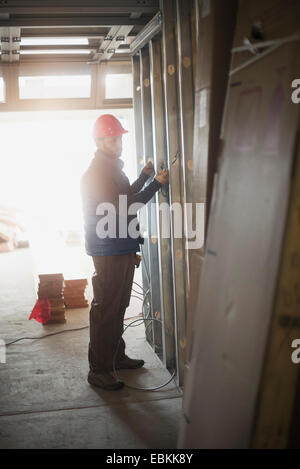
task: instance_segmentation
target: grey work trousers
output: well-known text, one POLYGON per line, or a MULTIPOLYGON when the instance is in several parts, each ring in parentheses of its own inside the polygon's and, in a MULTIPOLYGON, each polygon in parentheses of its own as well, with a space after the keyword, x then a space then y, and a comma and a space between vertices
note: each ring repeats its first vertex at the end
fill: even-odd
POLYGON ((90 337, 88 357, 90 369, 95 372, 112 371, 114 354, 119 343, 116 361, 120 360, 125 354, 125 344, 124 340, 120 338, 123 332, 123 326, 124 316, 127 306, 129 305, 136 261, 136 253, 107 256, 94 256, 93 260, 95 268, 95 272, 92 279, 94 297, 91 305, 90 314, 90 337))

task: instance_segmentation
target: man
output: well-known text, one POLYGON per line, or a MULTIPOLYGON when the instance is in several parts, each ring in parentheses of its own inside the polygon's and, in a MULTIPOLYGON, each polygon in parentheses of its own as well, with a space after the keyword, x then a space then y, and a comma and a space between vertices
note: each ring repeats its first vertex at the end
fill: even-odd
MULTIPOLYGON (((122 151, 122 135, 127 132, 113 115, 107 114, 99 117, 94 126, 94 138, 97 148, 94 158, 81 180, 81 189, 85 229, 85 243, 87 255, 92 256, 95 270, 92 280, 94 296, 90 311, 90 339, 88 356, 90 369, 88 377, 88 383, 107 390, 114 390, 121 389, 124 383, 116 379, 112 372, 114 354, 118 346, 116 361, 116 369, 136 369, 143 366, 144 361, 129 358, 125 353, 125 343, 122 338, 124 314, 130 300, 134 271, 137 259, 136 252, 140 250, 139 244, 143 241, 141 237, 130 236, 127 225, 125 237, 117 231, 115 236, 101 237, 97 226, 101 218, 99 214, 99 203, 112 204, 116 211, 117 218, 116 227, 120 218, 124 219, 124 213, 119 213, 119 196, 127 196, 127 206, 137 202, 146 204, 160 187, 168 182, 168 170, 158 172, 154 180, 142 191, 144 185, 154 170, 152 163, 148 163, 143 169, 138 179, 131 186, 128 179, 122 170, 123 164, 120 158, 122 151)), ((130 216, 128 223, 136 216, 130 216)))

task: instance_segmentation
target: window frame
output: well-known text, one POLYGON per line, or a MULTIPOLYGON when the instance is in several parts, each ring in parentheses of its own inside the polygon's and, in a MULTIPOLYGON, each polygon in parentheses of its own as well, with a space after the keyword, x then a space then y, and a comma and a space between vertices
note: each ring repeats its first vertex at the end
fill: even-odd
POLYGON ((91 109, 100 109, 133 108, 133 101, 131 98, 127 99, 105 99, 105 73, 131 73, 132 69, 131 62, 116 62, 90 63, 79 61, 64 62, 56 60, 52 62, 27 62, 9 63, 1 64, 1 76, 3 77, 5 85, 5 95, 6 101, 0 104, 0 111, 23 111, 46 110, 91 109), (88 69, 91 75, 91 94, 89 98, 24 98, 20 99, 19 92, 19 76, 67 75, 72 75, 85 74, 88 69))

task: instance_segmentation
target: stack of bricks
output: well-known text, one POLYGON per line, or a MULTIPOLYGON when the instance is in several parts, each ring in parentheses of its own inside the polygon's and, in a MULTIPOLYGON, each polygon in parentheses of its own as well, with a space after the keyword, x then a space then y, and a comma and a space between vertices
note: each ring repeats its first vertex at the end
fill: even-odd
POLYGON ((87 285, 87 279, 81 278, 77 278, 75 279, 65 279, 64 284, 65 285, 64 290, 64 301, 67 308, 82 308, 88 306, 88 301, 85 297, 85 289, 87 285))
POLYGON ((63 282, 64 284, 63 274, 59 273, 59 274, 39 274, 38 298, 43 299, 47 298, 49 300, 51 307, 51 319, 45 324, 61 323, 65 323, 65 310, 63 292, 63 282))

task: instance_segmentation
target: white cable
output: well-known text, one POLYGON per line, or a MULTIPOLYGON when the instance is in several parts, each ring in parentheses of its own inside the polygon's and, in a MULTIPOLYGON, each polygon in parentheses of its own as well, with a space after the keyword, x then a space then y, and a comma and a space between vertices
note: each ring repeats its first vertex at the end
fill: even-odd
POLYGON ((138 295, 144 296, 143 295, 143 293, 138 291, 133 288, 132 287, 132 291, 138 295))
MULTIPOLYGON (((129 385, 123 380, 125 386, 131 389, 143 391, 155 391, 161 389, 172 381, 176 374, 176 370, 174 370, 174 371, 169 379, 164 383, 158 386, 150 388, 139 387, 135 386, 129 385)), ((120 380, 116 370, 116 360, 117 354, 121 341, 122 337, 127 329, 134 323, 142 320, 144 319, 136 319, 127 325, 124 330, 120 338, 114 354, 113 361, 113 373, 116 379, 120 380)), ((162 322, 160 319, 152 318, 147 319, 150 321, 157 321, 161 323, 162 322)))
POLYGON ((141 285, 134 281, 133 280, 133 284, 134 284, 140 288, 143 292, 144 293, 146 293, 146 291, 141 285))
MULTIPOLYGON (((280 39, 272 41, 268 41, 256 44, 253 45, 256 47, 262 47, 269 43, 274 45, 262 53, 259 53, 247 61, 243 63, 239 66, 229 72, 229 76, 231 76, 243 69, 254 63, 264 57, 268 55, 282 46, 288 43, 300 40, 300 32, 295 34, 295 35, 280 39)), ((242 46, 232 49, 233 53, 246 50, 249 50, 249 45, 247 46, 242 46)))
POLYGON ((141 301, 145 300, 139 296, 133 295, 132 294, 130 298, 136 298, 140 300, 141 301))
POLYGON ((233 53, 244 51, 253 51, 253 49, 257 49, 269 46, 277 45, 281 45, 286 43, 295 41, 300 39, 300 32, 299 32, 290 36, 283 38, 266 41, 259 42, 255 43, 251 43, 249 40, 249 44, 247 44, 233 48, 231 51, 233 53))

